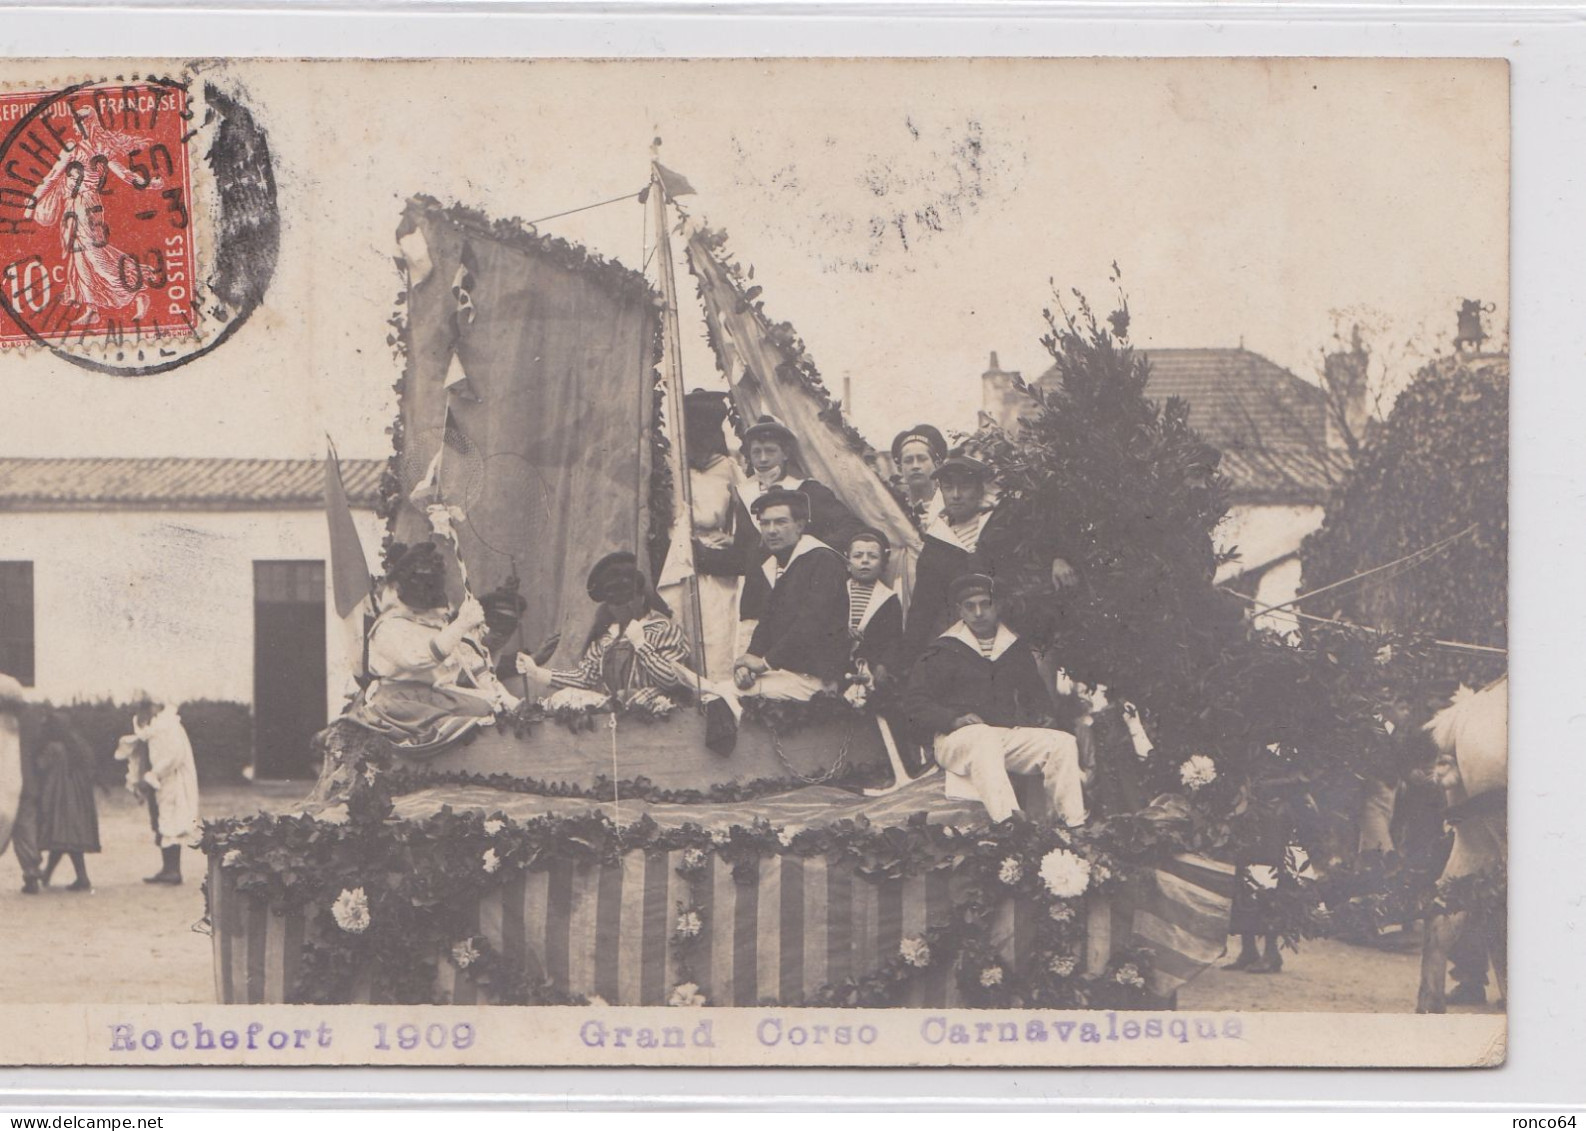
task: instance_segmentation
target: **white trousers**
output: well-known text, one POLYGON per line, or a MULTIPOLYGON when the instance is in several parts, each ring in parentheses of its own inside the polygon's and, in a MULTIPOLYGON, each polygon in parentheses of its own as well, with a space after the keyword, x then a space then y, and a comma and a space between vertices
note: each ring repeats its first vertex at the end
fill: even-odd
POLYGON ((834 685, 817 677, 798 672, 776 669, 770 669, 757 677, 752 687, 740 693, 745 697, 756 696, 769 700, 800 701, 807 702, 820 692, 833 690, 834 685))
POLYGON ((935 755, 946 772, 967 778, 995 823, 1004 820, 1020 809, 1008 773, 1040 773, 1052 816, 1061 824, 1072 827, 1083 824, 1087 818, 1077 740, 1073 735, 1054 729, 1026 727, 1006 728, 974 723, 935 738, 935 755))

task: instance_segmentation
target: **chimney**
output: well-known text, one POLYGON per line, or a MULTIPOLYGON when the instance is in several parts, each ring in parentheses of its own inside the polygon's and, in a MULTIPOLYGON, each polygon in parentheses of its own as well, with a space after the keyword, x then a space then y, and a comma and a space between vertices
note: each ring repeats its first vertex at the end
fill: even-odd
POLYGON ((1008 431, 1017 431, 1019 415, 1029 406, 1029 400, 1017 387, 1018 371, 1005 371, 1000 368, 997 352, 991 351, 988 368, 982 375, 982 403, 978 426, 983 427, 994 424, 1008 431))
POLYGON ((1364 342, 1360 327, 1357 323, 1352 329, 1349 347, 1324 355, 1323 380, 1329 394, 1330 404, 1326 414, 1326 443, 1330 449, 1351 451, 1364 437, 1370 415, 1368 399, 1370 353, 1364 342))

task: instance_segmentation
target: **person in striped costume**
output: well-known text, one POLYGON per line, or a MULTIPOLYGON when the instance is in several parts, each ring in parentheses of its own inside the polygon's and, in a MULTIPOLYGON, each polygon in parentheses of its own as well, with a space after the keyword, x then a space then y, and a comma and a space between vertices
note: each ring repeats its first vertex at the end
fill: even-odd
POLYGON ((653 701, 667 690, 693 688, 697 678, 688 664, 690 654, 687 640, 668 607, 649 585, 632 551, 615 551, 600 559, 587 575, 586 592, 599 606, 577 667, 563 670, 544 669, 531 655, 519 654, 516 667, 541 689, 575 689, 604 692, 629 703, 653 701))

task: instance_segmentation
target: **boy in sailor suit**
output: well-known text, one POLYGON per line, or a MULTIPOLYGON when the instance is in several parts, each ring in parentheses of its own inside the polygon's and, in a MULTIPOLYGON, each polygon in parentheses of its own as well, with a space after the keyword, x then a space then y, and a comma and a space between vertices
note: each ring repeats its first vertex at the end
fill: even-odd
POLYGON ((848 610, 848 622, 852 660, 849 677, 862 676, 869 687, 884 685, 898 675, 904 623, 901 603, 895 591, 881 578, 890 557, 890 543, 882 532, 866 527, 854 534, 846 546, 848 610))

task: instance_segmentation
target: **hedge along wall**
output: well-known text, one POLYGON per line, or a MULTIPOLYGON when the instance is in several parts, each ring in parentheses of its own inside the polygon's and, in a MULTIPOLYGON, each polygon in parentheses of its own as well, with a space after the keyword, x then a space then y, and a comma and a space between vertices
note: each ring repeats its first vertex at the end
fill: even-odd
MULTIPOLYGON (((190 738, 201 785, 215 786, 244 784, 243 769, 253 761, 253 726, 250 706, 236 701, 197 700, 180 705, 179 712, 190 738)), ((95 752, 97 759, 97 780, 104 788, 117 787, 124 781, 125 769, 113 756, 119 737, 132 732, 133 704, 119 704, 107 699, 69 703, 58 707, 95 752)))

